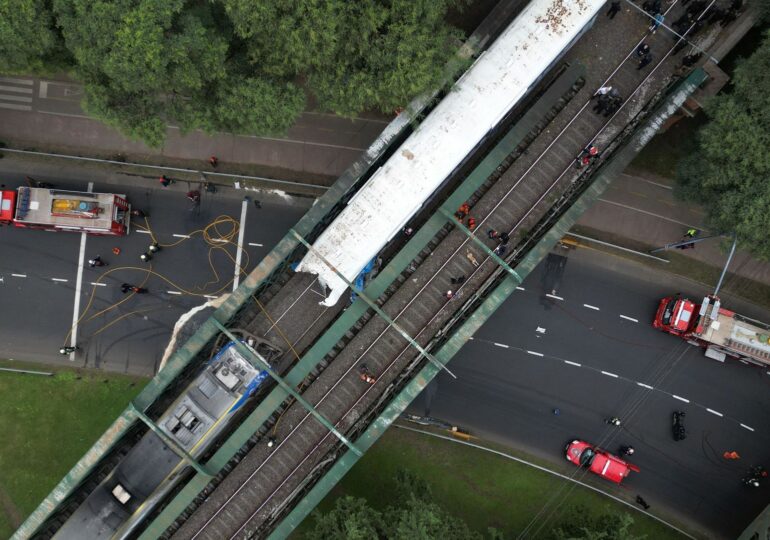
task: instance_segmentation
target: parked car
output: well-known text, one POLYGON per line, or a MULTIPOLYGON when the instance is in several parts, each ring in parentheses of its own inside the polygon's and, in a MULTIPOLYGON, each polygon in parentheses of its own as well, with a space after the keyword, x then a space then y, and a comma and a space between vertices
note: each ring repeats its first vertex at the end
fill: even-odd
POLYGON ((618 484, 633 471, 639 473, 639 468, 608 452, 587 442, 579 440, 574 440, 566 445, 566 456, 567 460, 579 467, 583 467, 600 476, 618 484))

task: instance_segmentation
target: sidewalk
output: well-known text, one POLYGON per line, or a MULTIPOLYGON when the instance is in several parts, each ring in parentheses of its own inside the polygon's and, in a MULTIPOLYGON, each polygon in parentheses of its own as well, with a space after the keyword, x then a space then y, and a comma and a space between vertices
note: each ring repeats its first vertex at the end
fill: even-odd
MULTIPOLYGON (((577 226, 590 228, 632 241, 636 248, 640 243, 654 249, 680 240, 688 228, 695 227, 700 231, 699 237, 715 234, 704 228, 704 211, 696 205, 685 203, 674 198, 672 188, 673 181, 642 171, 628 170, 617 177, 600 200, 578 220, 577 226)), ((721 269, 726 262, 730 243, 715 238, 696 243, 695 249, 671 251, 682 256, 721 269)), ((741 249, 737 251, 727 271, 751 280, 770 285, 770 263, 759 261, 741 249)), ((666 259, 667 251, 654 254, 666 259)))

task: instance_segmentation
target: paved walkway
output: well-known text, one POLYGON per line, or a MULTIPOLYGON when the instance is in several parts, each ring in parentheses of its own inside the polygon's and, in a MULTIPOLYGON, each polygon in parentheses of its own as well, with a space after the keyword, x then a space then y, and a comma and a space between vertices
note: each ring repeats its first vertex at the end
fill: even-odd
POLYGON ((9 146, 52 150, 80 155, 107 157, 122 154, 138 162, 159 159, 206 161, 211 154, 219 157, 223 169, 229 163, 337 177, 374 141, 390 120, 378 117, 349 119, 328 114, 312 112, 303 113, 284 138, 237 136, 224 133, 212 136, 196 131, 183 136, 176 127, 168 127, 167 141, 162 149, 157 150, 123 136, 117 131, 85 115, 80 106, 83 91, 81 85, 65 80, 52 80, 29 77, 0 77, 0 139, 9 146))
MULTIPOLYGON (((616 178, 600 200, 581 217, 577 224, 606 232, 654 247, 662 247, 667 244, 679 241, 688 228, 695 227, 701 231, 700 236, 707 236, 713 233, 704 228, 704 211, 696 205, 684 203, 674 198, 672 190, 672 181, 649 173, 628 170, 616 178)), ((770 264, 754 259, 744 251, 738 250, 728 271, 762 283, 770 284, 770 264)), ((717 238, 697 243, 695 249, 675 251, 696 261, 721 268, 727 260, 727 252, 720 248, 720 242, 717 238)), ((665 252, 657 254, 665 257, 665 252)))

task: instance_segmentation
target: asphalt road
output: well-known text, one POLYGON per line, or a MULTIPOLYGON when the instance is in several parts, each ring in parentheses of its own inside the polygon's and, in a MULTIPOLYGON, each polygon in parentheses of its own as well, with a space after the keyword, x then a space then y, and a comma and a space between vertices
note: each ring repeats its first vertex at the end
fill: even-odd
MULTIPOLYGON (((254 195, 245 201, 242 193, 225 192, 203 193, 200 206, 194 209, 185 196, 187 186, 174 185, 166 190, 154 182, 131 182, 105 174, 106 183, 93 182, 93 190, 126 194, 132 204, 148 213, 150 229, 163 248, 149 264, 140 261, 139 256, 153 242, 142 220, 134 220, 131 233, 124 237, 86 237, 82 260, 84 264, 81 288, 77 289, 78 266, 81 261, 81 234, 30 230, 7 227, 0 228, 0 299, 0 357, 48 363, 62 363, 151 376, 155 373, 175 323, 182 314, 208 300, 233 289, 238 223, 245 211, 244 248, 241 264, 248 273, 307 210, 280 197, 260 196, 261 209, 253 204, 254 195), (57 354, 60 346, 69 345, 76 299, 80 299, 76 339, 79 350, 70 358, 57 354), (146 287, 148 294, 123 294, 119 286, 123 283, 146 287), (106 267, 89 268, 86 260, 98 254, 107 263, 106 267), (122 250, 118 256, 111 253, 114 246, 122 250)), ((62 189, 87 189, 87 183, 78 180, 79 171, 62 169, 57 173, 33 174, 37 180, 49 182, 62 189)), ((4 184, 9 188, 24 184, 24 175, 12 166, 0 170, 4 184)))
MULTIPOLYGON (((678 291, 696 298, 707 292, 688 281, 653 272, 616 258, 588 251, 571 251, 544 261, 450 364, 457 380, 441 374, 423 398, 416 401, 410 412, 436 417, 470 429, 472 433, 554 461, 554 468, 631 502, 640 493, 658 513, 674 521, 685 522, 708 537, 734 538, 769 503, 770 482, 757 489, 743 487, 741 479, 751 465, 770 465, 768 418, 770 411, 770 372, 733 361, 722 364, 704 357, 701 349, 653 329, 650 324, 659 298, 678 291), (563 455, 565 443, 577 437, 617 452, 621 445, 632 444, 637 451, 630 461, 641 468, 619 487, 568 465, 563 455), (688 439, 675 443, 670 429, 673 410, 685 410, 688 439), (621 428, 610 427, 603 421, 613 415, 622 419, 621 428), (728 462, 721 454, 735 449, 742 459, 728 462)), ((724 305, 746 315, 768 321, 770 316, 757 308, 723 296, 724 305)), ((545 516, 553 519, 552 510, 569 489, 556 493, 545 516)), ((548 528, 550 521, 541 516, 538 524, 548 528)))

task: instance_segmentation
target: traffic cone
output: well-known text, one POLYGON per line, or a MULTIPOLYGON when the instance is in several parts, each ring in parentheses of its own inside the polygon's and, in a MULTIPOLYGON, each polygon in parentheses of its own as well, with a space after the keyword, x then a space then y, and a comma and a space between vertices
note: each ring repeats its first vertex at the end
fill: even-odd
POLYGON ((120 248, 116 247, 115 246, 112 250, 112 253, 115 255, 119 255, 121 252, 120 248))

